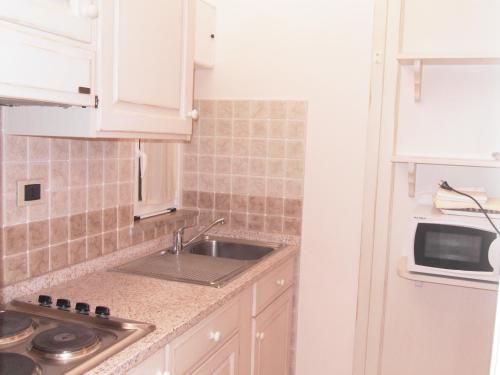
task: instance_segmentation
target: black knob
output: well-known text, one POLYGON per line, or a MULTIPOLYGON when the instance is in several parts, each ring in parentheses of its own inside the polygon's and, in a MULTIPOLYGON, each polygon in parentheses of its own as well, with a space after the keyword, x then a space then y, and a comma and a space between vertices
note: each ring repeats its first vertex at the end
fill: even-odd
POLYGON ((76 302, 75 309, 76 311, 81 314, 89 314, 90 308, 90 307, 88 303, 78 302, 77 304, 76 302))
POLYGON ((108 307, 104 306, 97 306, 95 309, 95 315, 101 317, 105 318, 109 317, 110 313, 110 309, 108 307))
POLYGON ((57 299, 56 304, 57 308, 63 310, 69 310, 71 306, 70 300, 68 299, 57 299))
POLYGON ((49 307, 52 305, 52 300, 51 296, 45 295, 39 295, 38 300, 38 304, 39 302, 40 306, 49 307))

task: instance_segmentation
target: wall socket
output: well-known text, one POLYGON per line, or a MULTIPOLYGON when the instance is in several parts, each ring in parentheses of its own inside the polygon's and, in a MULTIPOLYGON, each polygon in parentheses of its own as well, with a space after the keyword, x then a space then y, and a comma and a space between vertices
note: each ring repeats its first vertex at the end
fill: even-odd
POLYGON ((33 205, 41 204, 45 202, 45 198, 44 189, 45 182, 42 180, 26 180, 22 181, 17 181, 17 203, 18 207, 33 205))

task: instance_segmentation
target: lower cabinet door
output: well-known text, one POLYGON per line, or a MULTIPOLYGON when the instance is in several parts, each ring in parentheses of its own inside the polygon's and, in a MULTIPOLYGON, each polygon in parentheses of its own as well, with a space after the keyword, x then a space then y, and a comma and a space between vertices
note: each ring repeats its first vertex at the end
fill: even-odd
POLYGON ((239 349, 239 335, 236 334, 214 354, 195 370, 190 374, 194 375, 238 375, 239 349))
POLYGON ((165 367, 166 357, 165 353, 165 349, 161 349, 134 368, 129 371, 126 375, 166 375, 165 367))
POLYGON ((254 320, 254 331, 253 364, 254 368, 253 375, 284 375, 289 374, 290 365, 291 333, 292 321, 293 291, 290 287, 286 292, 259 314, 254 320))

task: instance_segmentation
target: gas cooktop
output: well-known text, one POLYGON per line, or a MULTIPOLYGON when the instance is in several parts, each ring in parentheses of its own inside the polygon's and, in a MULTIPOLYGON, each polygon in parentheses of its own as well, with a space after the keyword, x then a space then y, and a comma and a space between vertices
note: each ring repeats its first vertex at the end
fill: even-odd
POLYGON ((43 295, 38 297, 38 302, 16 300, 0 309, 0 375, 34 375, 81 374, 96 366, 107 358, 128 346, 155 329, 154 325, 112 317, 109 308, 102 306, 97 306, 92 314, 89 304, 79 301, 72 310, 70 300, 59 298, 53 307, 52 297, 43 295))

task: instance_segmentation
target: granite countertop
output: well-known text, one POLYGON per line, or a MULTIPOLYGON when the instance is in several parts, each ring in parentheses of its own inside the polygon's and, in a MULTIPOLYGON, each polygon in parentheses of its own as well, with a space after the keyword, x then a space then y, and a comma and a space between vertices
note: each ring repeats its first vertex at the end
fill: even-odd
POLYGON ((150 323, 157 327, 154 331, 115 355, 87 373, 92 375, 115 374, 124 374, 178 336, 185 332, 251 284, 265 272, 281 264, 298 253, 298 246, 288 245, 249 269, 220 289, 204 286, 163 280, 115 272, 99 271, 81 277, 64 284, 41 290, 36 294, 49 294, 54 298, 68 298, 73 301, 85 301, 93 306, 104 305, 109 307, 113 316, 150 323))

